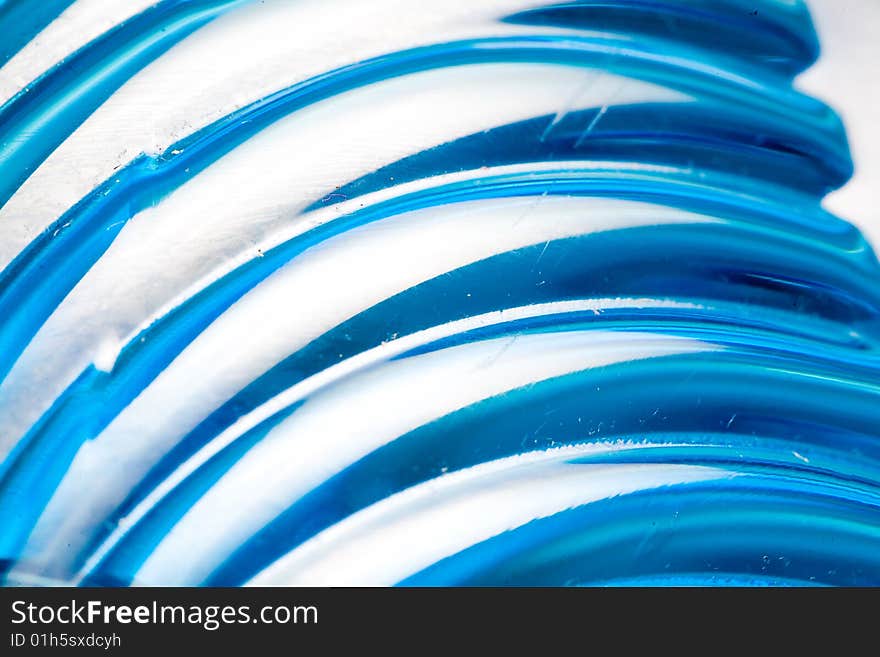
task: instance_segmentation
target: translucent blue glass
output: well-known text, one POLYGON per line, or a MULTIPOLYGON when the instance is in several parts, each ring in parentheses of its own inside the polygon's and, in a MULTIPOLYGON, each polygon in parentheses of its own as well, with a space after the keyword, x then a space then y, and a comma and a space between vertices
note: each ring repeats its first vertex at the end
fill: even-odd
POLYGON ((880 585, 880 266, 861 232, 820 204, 854 172, 844 129, 835 111, 791 86, 820 53, 810 17, 801 0, 629 0, 550 3, 545 0, 269 2, 168 0, 117 7, 116 25, 78 44, 73 27, 92 24, 88 2, 50 3, 26 23, 14 21, 25 0, 0 3, 6 77, 36 78, 7 93, 0 115, 0 557, 6 583, 197 585, 880 585))

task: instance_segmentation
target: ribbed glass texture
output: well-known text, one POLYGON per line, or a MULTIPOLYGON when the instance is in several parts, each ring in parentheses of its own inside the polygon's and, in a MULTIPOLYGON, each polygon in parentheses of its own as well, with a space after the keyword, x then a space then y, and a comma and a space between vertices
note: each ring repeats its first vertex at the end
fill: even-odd
POLYGON ((880 585, 880 266, 859 230, 821 207, 823 196, 846 183, 854 170, 841 120, 828 106, 793 89, 792 79, 817 59, 820 46, 801 0, 432 0, 39 2, 8 0, 0 6, 0 354, 0 562, 5 583, 196 585, 639 585, 880 585))

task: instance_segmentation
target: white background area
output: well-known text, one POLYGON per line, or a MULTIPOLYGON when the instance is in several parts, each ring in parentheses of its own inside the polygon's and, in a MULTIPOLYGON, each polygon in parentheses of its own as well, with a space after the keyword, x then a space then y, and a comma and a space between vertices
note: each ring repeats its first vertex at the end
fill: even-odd
POLYGON ((825 207, 861 228, 876 249, 880 252, 880 190, 880 91, 880 0, 808 0, 819 37, 822 51, 818 62, 797 79, 796 86, 805 92, 822 99, 838 111, 846 126, 855 167, 855 175, 848 185, 826 197, 825 207))

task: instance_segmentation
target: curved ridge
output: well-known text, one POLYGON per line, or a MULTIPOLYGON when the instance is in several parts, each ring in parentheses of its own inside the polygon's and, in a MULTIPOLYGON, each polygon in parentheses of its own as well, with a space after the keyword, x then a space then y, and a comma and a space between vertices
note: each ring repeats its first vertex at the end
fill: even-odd
MULTIPOLYGON (((707 6, 687 0, 552 3, 499 0, 496 21, 469 38, 431 43, 328 69, 221 117, 158 153, 138 155, 63 214, 0 273, 0 413, 11 420, 38 363, 63 365, 21 434, 11 435, 0 469, 0 554, 10 582, 49 577, 81 584, 522 584, 692 583, 864 585, 879 582, 880 480, 877 258, 858 230, 820 208, 823 195, 847 181, 853 168, 841 122, 828 107, 791 89, 790 81, 819 55, 815 35, 803 3, 721 1, 707 6), (109 297, 93 329, 70 322, 110 256, 120 259, 151 216, 186 222, 185 213, 211 209, 213 172, 247 166, 275 168, 269 136, 291 145, 308 125, 342 126, 372 105, 402 103, 446 73, 472 71, 477 81, 500 76, 524 106, 531 89, 517 87, 516 69, 580 73, 520 117, 437 126, 419 138, 391 130, 366 136, 393 145, 373 160, 351 148, 352 166, 333 169, 315 184, 279 178, 269 186, 279 216, 243 204, 237 224, 216 217, 216 231, 241 237, 214 263, 179 273, 136 314, 114 314, 123 297, 109 297), (94 353, 54 360, 67 337, 94 353)), ((0 109, 0 197, 7 201, 31 171, 137 71, 239 0, 164 1, 105 34, 48 72, 0 109)), ((155 259, 119 272, 131 290, 148 290, 163 261, 155 242, 155 259)))

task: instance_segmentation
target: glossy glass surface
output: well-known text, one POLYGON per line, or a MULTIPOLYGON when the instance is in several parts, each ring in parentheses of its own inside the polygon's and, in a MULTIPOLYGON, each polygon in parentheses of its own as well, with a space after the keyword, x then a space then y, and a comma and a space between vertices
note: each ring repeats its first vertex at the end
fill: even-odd
MULTIPOLYGON (((853 169, 842 124, 830 107, 795 90, 790 81, 820 55, 809 14, 797 0, 631 0, 555 3, 534 0, 267 2, 169 0, 125 11, 83 44, 66 25, 95 25, 101 13, 80 0, 37 35, 53 47, 16 45, 1 73, 36 78, 5 98, 0 113, 0 550, 7 583, 147 584, 880 585, 880 294, 877 258, 859 231, 820 206, 825 194, 847 182, 853 169)), ((13 29, 0 10, 0 31, 13 29)))

